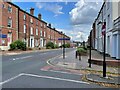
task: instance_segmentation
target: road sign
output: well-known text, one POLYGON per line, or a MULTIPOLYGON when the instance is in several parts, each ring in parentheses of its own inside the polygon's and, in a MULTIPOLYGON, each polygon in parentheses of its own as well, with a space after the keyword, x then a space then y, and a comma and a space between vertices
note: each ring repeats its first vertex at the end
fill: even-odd
POLYGON ((70 38, 58 38, 58 40, 70 40, 70 38))
POLYGON ((7 38, 7 35, 5 34, 0 34, 0 38, 7 38))

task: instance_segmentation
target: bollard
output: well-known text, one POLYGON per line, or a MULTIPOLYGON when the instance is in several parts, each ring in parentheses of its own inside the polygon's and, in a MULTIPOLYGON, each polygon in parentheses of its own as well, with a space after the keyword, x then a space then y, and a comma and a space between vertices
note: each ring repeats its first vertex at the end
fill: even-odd
POLYGON ((79 52, 79 60, 81 60, 81 54, 79 52))
POLYGON ((77 50, 76 52, 76 60, 77 58, 77 50))

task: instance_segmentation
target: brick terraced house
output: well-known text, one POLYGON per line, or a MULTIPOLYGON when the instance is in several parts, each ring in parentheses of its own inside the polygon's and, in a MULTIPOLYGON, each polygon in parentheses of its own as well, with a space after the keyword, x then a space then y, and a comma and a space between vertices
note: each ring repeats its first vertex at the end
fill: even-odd
MULTIPOLYGON (((60 46, 62 45, 62 41, 59 41, 58 38, 62 38, 64 36, 66 38, 70 38, 70 37, 58 31, 54 28, 51 27, 51 24, 47 24, 46 22, 42 20, 42 15, 40 14, 38 14, 38 17, 34 16, 34 8, 31 8, 29 13, 23 10, 18 6, 10 2, 0 2, 0 7, 1 5, 0 12, 0 46, 1 50, 8 50, 10 48, 10 44, 16 40, 18 40, 18 39, 23 41, 26 42, 27 46, 28 47, 33 48, 37 47, 41 47, 41 48, 45 47, 46 43, 50 41, 60 46)), ((66 43, 70 43, 70 41, 65 41, 66 43)))

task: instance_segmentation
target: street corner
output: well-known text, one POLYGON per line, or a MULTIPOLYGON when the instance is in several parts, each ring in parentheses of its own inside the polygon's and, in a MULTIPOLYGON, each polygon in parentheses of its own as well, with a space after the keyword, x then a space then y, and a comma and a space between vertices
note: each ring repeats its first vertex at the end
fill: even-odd
POLYGON ((59 61, 58 58, 62 55, 58 55, 58 56, 51 58, 47 60, 47 64, 52 66, 56 66, 59 61))
POLYGON ((97 83, 102 85, 106 85, 110 87, 119 87, 120 86, 120 82, 118 81, 120 77, 119 76, 117 77, 118 76, 114 77, 116 76, 111 76, 103 77, 102 75, 96 74, 86 74, 86 79, 91 82, 97 83))
POLYGON ((67 68, 74 69, 76 69, 76 63, 66 62, 58 62, 57 65, 60 66, 67 68))

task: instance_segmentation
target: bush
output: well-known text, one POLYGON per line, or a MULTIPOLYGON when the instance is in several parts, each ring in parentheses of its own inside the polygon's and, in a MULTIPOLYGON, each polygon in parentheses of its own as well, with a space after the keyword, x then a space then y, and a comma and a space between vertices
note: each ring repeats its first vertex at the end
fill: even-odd
POLYGON ((46 44, 46 48, 49 49, 54 49, 54 43, 53 42, 49 42, 46 44))
POLYGON ((10 44, 10 49, 13 50, 17 49, 26 50, 26 43, 23 42, 19 40, 16 40, 16 41, 10 44))
POLYGON ((66 44, 65 45, 66 48, 70 48, 70 44, 68 43, 66 44))
POLYGON ((88 53, 86 52, 88 51, 83 48, 77 48, 77 52, 82 53, 88 53))
POLYGON ((58 48, 60 47, 56 44, 55 43, 54 48, 58 48))
POLYGON ((69 48, 70 48, 70 44, 68 42, 67 44, 63 44, 62 47, 69 48))
POLYGON ((11 45, 10 43, 10 51, 13 50, 17 49, 16 48, 16 46, 13 42, 11 45))

